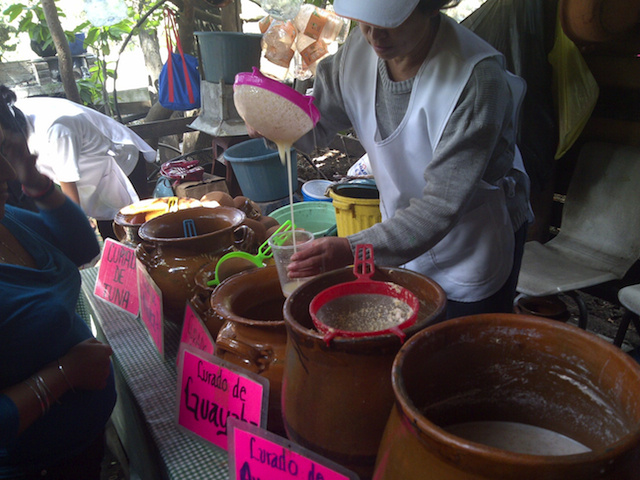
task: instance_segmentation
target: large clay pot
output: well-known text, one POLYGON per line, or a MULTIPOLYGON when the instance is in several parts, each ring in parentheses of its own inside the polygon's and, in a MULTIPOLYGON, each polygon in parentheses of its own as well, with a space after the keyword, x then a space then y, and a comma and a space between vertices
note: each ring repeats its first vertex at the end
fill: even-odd
MULTIPOLYGON (((193 290, 193 294, 190 300, 190 304, 203 321, 213 339, 217 337, 219 331, 226 320, 215 313, 211 305, 211 296, 216 286, 210 286, 209 282, 215 280, 215 272, 218 262, 217 260, 203 266, 195 275, 194 280, 195 285, 193 290)), ((254 264, 245 260, 235 261, 233 259, 225 261, 229 263, 219 273, 221 281, 233 275, 249 269, 256 268, 254 264)), ((263 265, 265 266, 274 264, 272 257, 264 260, 263 265)), ((257 234, 254 229, 254 234, 257 234)), ((246 225, 246 218, 244 225, 246 225)))
POLYGON ((374 479, 379 480, 435 479, 440 480, 498 480, 637 479, 640 459, 640 368, 630 356, 592 334, 557 321, 516 314, 487 314, 450 320, 424 330, 405 343, 394 361, 392 377, 396 403, 390 415, 378 456, 374 479), (529 454, 522 453, 522 440, 534 438, 531 428, 545 429, 554 440, 552 452, 559 453, 562 446, 575 440, 592 450, 570 455, 552 455, 540 449, 552 444, 549 440, 535 443, 529 454), (505 421, 530 431, 526 434, 518 433, 509 437, 508 445, 491 447, 486 435, 487 428, 504 432, 505 421), (471 442, 472 427, 477 435, 482 424, 484 433, 471 442), (463 434, 449 432, 455 428, 468 430, 463 434))
POLYGON ((169 200, 175 200, 178 210, 203 206, 200 201, 192 198, 184 197, 160 197, 140 200, 121 209, 117 213, 114 218, 113 225, 114 232, 118 240, 122 243, 130 247, 135 248, 142 241, 138 234, 138 230, 146 221, 164 214, 169 211, 169 200))
POLYGON ((218 262, 216 261, 206 264, 197 271, 194 277, 194 288, 189 302, 195 312, 199 315, 210 334, 213 340, 215 340, 221 327, 226 320, 215 313, 211 305, 211 296, 216 287, 208 285, 208 282, 215 279, 215 269, 218 262))
POLYGON ((197 207, 165 214, 147 221, 139 228, 138 233, 142 241, 136 248, 136 254, 162 292, 163 302, 163 312, 166 319, 178 323, 182 321, 187 300, 193 295, 195 273, 206 264, 216 261, 223 255, 235 250, 242 250, 253 233, 250 229, 242 224, 245 217, 244 213, 237 209, 228 207, 209 208, 205 207, 197 207), (184 220, 194 220, 196 236, 185 236, 184 220))
POLYGON ((608 42, 617 39, 621 39, 638 27, 640 12, 640 0, 560 0, 558 4, 563 31, 573 42, 578 43, 608 42))
POLYGON ((123 215, 122 213, 118 212, 115 217, 113 223, 114 232, 118 240, 125 245, 135 249, 138 244, 142 242, 138 234, 139 229, 145 221, 144 214, 132 216, 123 215))
POLYGON ((514 312, 526 315, 540 316, 544 318, 557 320, 567 322, 570 317, 570 313, 564 301, 557 295, 538 297, 521 295, 516 301, 514 305, 514 312))
POLYGON ((214 315, 225 321, 216 338, 216 355, 225 360, 238 365, 263 376, 269 380, 269 395, 268 430, 284 436, 281 406, 281 397, 282 379, 285 360, 286 332, 283 317, 283 307, 285 300, 281 289, 276 266, 268 266, 238 273, 224 280, 211 294, 211 305, 214 315))
MULTIPOLYGON (((379 444, 394 398, 391 382, 391 368, 395 357, 401 346, 400 338, 393 334, 354 338, 335 337, 327 346, 323 334, 315 329, 309 310, 310 301, 324 289, 337 284, 355 280, 352 268, 346 268, 319 275, 296 289, 285 301, 284 316, 288 334, 282 396, 282 406, 287 436, 297 443, 356 472, 362 480, 371 477, 379 444)), ((404 331, 408 338, 429 325, 445 319, 446 296, 441 287, 431 279, 411 271, 403 269, 377 267, 372 280, 393 282, 412 291, 421 302, 417 322, 404 331)))

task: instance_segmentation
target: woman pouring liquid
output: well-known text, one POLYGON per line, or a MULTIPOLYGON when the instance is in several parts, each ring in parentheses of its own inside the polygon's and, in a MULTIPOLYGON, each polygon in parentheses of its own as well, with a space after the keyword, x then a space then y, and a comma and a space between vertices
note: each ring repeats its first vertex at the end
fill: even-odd
POLYGON ((518 110, 525 88, 524 81, 505 70, 502 54, 440 10, 453 4, 447 0, 334 0, 335 12, 359 23, 336 54, 319 62, 313 95, 322 117, 314 130, 294 145, 306 152, 327 144, 340 131, 353 128, 369 157, 380 195, 383 222, 345 238, 327 237, 315 240, 310 247, 293 255, 289 275, 303 277, 352 264, 354 248, 359 244, 373 244, 377 264, 388 266, 401 266, 431 277, 443 287, 448 297, 447 318, 490 312, 511 312, 527 226, 534 219, 529 204, 529 183, 515 142, 518 110))

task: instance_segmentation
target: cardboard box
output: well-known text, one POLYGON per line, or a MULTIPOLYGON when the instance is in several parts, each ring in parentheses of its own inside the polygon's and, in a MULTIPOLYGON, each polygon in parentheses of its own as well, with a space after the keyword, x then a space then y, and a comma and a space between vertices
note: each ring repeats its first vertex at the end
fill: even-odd
POLYGON ((229 193, 225 179, 222 177, 206 173, 204 173, 203 180, 200 182, 190 181, 181 183, 174 188, 175 193, 177 197, 183 198, 187 197, 192 198, 199 199, 206 194, 213 191, 222 191, 226 193, 229 193))

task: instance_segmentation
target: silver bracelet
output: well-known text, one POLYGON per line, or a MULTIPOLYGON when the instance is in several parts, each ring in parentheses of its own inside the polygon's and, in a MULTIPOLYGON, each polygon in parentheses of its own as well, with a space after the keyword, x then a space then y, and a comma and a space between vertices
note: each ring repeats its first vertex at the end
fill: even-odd
POLYGON ((35 386, 40 393, 45 403, 47 412, 49 411, 51 404, 50 398, 47 392, 48 388, 41 382, 41 378, 38 374, 34 374, 31 378, 34 382, 35 386))
POLYGON ((75 390, 73 386, 70 382, 59 359, 57 359, 58 370, 60 371, 66 382, 70 388, 72 392, 75 392, 75 390))
POLYGON ((25 380, 24 382, 33 392, 36 396, 38 400, 39 401, 43 416, 46 414, 47 410, 45 402, 44 402, 42 397, 35 387, 29 383, 30 378, 29 380, 25 380))
MULTIPOLYGON (((42 377, 38 374, 35 375, 36 379, 36 383, 38 387, 45 396, 46 396, 49 406, 51 405, 51 400, 55 398, 53 394, 42 377)), ((60 400, 53 400, 57 403, 60 404, 60 400)))

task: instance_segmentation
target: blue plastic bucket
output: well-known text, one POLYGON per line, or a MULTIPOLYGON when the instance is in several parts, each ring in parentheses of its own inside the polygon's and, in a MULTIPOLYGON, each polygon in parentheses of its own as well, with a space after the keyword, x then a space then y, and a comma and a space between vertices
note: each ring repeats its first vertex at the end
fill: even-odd
POLYGON ((304 201, 326 201, 330 202, 333 200, 329 197, 325 196, 325 192, 332 182, 328 180, 317 179, 308 181, 303 184, 301 190, 304 201))
MULTIPOLYGON (((289 193, 289 180, 286 166, 282 164, 278 151, 267 148, 264 139, 256 138, 233 145, 224 152, 224 157, 231 166, 244 196, 256 202, 268 202, 287 197, 289 193)), ((296 150, 291 148, 291 176, 293 189, 297 191, 297 159, 296 150)))

